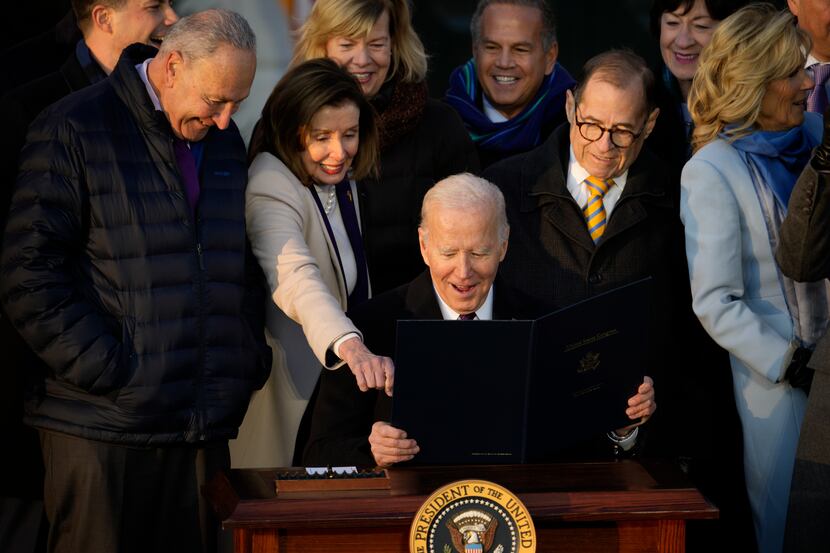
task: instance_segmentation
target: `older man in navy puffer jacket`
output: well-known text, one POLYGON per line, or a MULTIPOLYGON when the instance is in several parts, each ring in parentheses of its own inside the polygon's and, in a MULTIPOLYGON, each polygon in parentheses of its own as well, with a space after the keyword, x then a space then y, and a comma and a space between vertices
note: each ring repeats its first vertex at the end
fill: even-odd
POLYGON ((26 420, 39 430, 46 466, 45 505, 50 524, 50 551, 195 551, 215 549, 216 527, 200 495, 200 485, 216 471, 228 467, 227 440, 235 436, 252 391, 262 385, 271 364, 263 333, 264 288, 247 244, 244 222, 244 200, 247 177, 244 145, 230 117, 248 93, 255 71, 255 38, 244 19, 230 12, 211 10, 183 19, 173 27, 159 51, 139 44, 126 49, 110 78, 66 98, 46 110, 30 127, 4 240, 0 295, 12 323, 51 370, 27 400, 26 420))

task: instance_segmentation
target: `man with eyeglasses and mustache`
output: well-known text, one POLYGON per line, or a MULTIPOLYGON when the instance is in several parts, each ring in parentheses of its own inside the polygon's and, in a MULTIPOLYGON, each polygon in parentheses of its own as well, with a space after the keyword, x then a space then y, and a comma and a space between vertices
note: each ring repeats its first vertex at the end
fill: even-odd
MULTIPOLYGON (((553 308, 563 307, 646 277, 653 277, 654 305, 659 310, 651 343, 651 362, 646 371, 654 377, 655 388, 661 388, 656 370, 666 364, 667 352, 674 352, 675 303, 688 299, 688 277, 685 273, 682 227, 678 215, 677 183, 662 162, 643 149, 643 142, 653 129, 659 112, 654 103, 654 76, 640 57, 629 51, 604 52, 588 61, 584 69, 584 79, 573 92, 568 90, 566 104, 567 123, 561 126, 538 148, 493 165, 482 175, 503 190, 511 230, 509 247, 501 269, 505 282, 553 308)), ((630 436, 609 436, 622 441, 630 436)))

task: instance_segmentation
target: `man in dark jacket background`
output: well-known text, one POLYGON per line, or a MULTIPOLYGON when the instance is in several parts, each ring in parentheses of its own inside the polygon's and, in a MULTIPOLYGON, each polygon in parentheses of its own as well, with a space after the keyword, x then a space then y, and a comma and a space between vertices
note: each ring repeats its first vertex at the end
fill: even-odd
POLYGON ((8 209, 9 197, 17 169, 18 154, 25 142, 25 136, 29 125, 44 108, 73 92, 105 79, 114 68, 124 48, 136 42, 158 47, 169 29, 178 19, 169 0, 162 0, 150 10, 144 0, 72 0, 73 12, 82 36, 77 42, 72 52, 57 70, 49 72, 10 90, 0 98, 5 129, 0 138, 0 147, 4 153, 0 173, 5 180, 3 187, 9 192, 2 194, 1 217, 4 222, 8 209))
POLYGON ((262 384, 271 365, 262 330, 263 289, 247 244, 244 221, 244 197, 247 175, 244 144, 230 117, 249 93, 255 70, 255 36, 243 18, 230 12, 211 10, 184 19, 171 29, 160 51, 139 44, 127 48, 109 78, 61 100, 43 112, 32 125, 24 148, 3 245, 0 298, 12 323, 49 369, 26 401, 26 421, 38 429, 47 468, 43 500, 50 523, 50 551, 194 551, 215 549, 216 526, 200 494, 200 484, 229 464, 227 439, 234 437, 252 391, 262 384))

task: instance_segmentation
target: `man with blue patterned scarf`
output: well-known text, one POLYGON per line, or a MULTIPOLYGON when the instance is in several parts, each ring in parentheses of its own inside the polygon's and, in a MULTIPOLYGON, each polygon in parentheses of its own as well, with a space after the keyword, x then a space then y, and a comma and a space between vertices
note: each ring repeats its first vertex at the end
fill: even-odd
POLYGON ((566 90, 572 89, 575 83, 570 74, 556 62, 558 53, 553 14, 545 0, 480 0, 471 20, 473 58, 453 71, 445 100, 460 114, 478 150, 482 168, 511 155, 527 151, 537 146, 558 126, 565 121, 564 107, 566 90))

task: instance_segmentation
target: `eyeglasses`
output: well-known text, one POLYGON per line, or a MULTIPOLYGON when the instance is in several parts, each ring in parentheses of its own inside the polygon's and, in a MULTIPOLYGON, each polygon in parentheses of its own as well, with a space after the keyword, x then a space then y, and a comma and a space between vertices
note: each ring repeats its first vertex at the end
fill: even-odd
MULTIPOLYGON (((642 134, 647 123, 648 119, 644 122, 642 127, 639 132, 635 133, 625 129, 607 128, 592 122, 581 121, 575 116, 575 124, 577 125, 580 135, 585 139, 591 142, 597 141, 603 136, 605 132, 609 133, 612 144, 619 148, 626 148, 632 145, 642 134)), ((575 109, 577 116, 578 114, 578 108, 575 109)))

